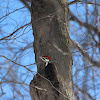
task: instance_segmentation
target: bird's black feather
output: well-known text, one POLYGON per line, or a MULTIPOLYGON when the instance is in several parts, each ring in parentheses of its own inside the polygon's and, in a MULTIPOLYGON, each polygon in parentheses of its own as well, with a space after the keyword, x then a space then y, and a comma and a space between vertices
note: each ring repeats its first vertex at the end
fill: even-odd
POLYGON ((51 82, 55 88, 59 88, 59 83, 58 76, 58 72, 56 66, 52 63, 48 63, 48 64, 45 68, 45 74, 47 79, 51 81, 51 82))

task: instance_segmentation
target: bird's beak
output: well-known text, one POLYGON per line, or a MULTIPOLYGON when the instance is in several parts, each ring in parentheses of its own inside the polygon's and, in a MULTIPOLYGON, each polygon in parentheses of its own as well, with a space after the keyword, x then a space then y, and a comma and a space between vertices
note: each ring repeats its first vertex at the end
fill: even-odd
POLYGON ((40 57, 38 58, 42 59, 44 58, 40 57))

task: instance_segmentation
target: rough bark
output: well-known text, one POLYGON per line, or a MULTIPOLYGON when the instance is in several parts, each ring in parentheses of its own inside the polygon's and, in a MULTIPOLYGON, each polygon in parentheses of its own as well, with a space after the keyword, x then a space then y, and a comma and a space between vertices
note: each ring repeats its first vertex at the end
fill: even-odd
POLYGON ((32 0, 31 7, 32 22, 32 26, 34 33, 33 32, 34 38, 34 47, 35 57, 38 68, 38 72, 33 79, 30 84, 30 92, 32 100, 74 100, 73 90, 72 79, 72 57, 71 44, 69 36, 69 21, 68 16, 69 18, 68 12, 67 1, 65 0, 32 0), (44 70, 45 66, 44 63, 41 61, 40 56, 50 56, 51 58, 51 62, 55 64, 58 70, 59 78, 59 84, 60 82, 59 88, 55 88, 51 82, 47 79, 46 80, 44 70))

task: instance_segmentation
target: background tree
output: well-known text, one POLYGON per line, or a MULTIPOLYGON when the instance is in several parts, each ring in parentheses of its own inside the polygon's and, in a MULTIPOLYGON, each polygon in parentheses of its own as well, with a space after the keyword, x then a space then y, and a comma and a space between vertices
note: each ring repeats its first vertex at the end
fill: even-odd
MULTIPOLYGON (((33 41, 32 30, 30 22, 30 7, 31 3, 30 0, 13 1, 7 0, 9 1, 0 0, 0 53, 0 84, 1 82, 0 89, 0 97, 5 100, 6 99, 20 99, 25 100, 30 99, 29 86, 30 82, 32 79, 34 74, 36 74, 36 65, 35 61, 34 60, 33 41)), ((69 15, 68 14, 70 23, 69 25, 70 31, 70 36, 72 44, 73 65, 72 70, 73 79, 74 87, 74 94, 75 100, 99 100, 100 96, 99 86, 100 66, 100 29, 99 31, 100 23, 100 5, 99 0, 93 0, 95 1, 89 0, 69 0, 67 6, 64 2, 64 6, 62 5, 61 9, 66 9, 69 5, 69 10, 70 14, 69 15)), ((45 21, 50 18, 54 20, 55 13, 54 13, 49 16, 45 15, 44 19, 45 21)), ((58 21, 63 25, 65 24, 64 20, 58 17, 57 21, 58 21)), ((59 50, 60 54, 62 49, 58 49, 60 48, 58 44, 54 48, 59 50)), ((52 60, 52 61, 56 61, 56 60, 55 56, 52 60)), ((40 9, 40 5, 37 5, 38 9, 40 9)), ((58 10, 56 9, 57 13, 59 12, 59 8, 58 10)), ((39 17, 38 18, 38 20, 42 20, 39 17)), ((36 63, 38 64, 44 62, 40 61, 42 62, 36 63)), ((34 26, 35 24, 37 22, 34 22, 34 26)), ((49 24, 48 28, 51 25, 49 24)), ((58 64, 57 63, 58 61, 54 63, 58 64)), ((50 55, 48 56, 52 56, 54 55, 50 55)), ((60 60, 59 56, 58 60, 60 60)), ((59 24, 56 25, 59 26, 59 24)), ((48 49, 51 50, 53 49, 48 49)))

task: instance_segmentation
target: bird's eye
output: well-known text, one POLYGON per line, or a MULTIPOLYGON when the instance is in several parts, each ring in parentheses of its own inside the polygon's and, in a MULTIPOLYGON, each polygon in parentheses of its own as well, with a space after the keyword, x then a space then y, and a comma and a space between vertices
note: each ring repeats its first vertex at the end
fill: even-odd
POLYGON ((44 59, 49 59, 47 57, 44 59))

